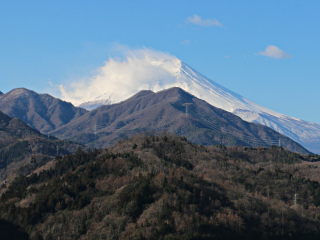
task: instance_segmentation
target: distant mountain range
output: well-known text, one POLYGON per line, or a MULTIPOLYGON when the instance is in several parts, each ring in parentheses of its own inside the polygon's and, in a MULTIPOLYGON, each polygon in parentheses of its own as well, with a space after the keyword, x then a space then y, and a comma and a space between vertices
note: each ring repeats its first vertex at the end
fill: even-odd
POLYGON ((211 105, 179 88, 175 87, 155 93, 151 91, 142 91, 128 99, 117 104, 105 105, 91 111, 76 107, 71 104, 46 94, 39 94, 33 91, 22 88, 15 89, 5 94, 0 95, 0 110, 14 118, 19 118, 30 126, 43 133, 85 144, 91 147, 110 147, 117 141, 131 136, 142 131, 167 131, 187 137, 191 142, 207 145, 214 144, 254 146, 267 146, 280 144, 288 149, 305 154, 310 152, 297 143, 273 130, 260 124, 246 122, 233 114, 211 105))
POLYGON ((80 108, 74 107, 72 104, 53 97, 48 94, 39 94, 33 91, 23 88, 17 88, 5 94, 0 95, 0 111, 1 111, 13 118, 19 118, 30 126, 45 134, 56 129, 57 128, 68 123, 72 120, 79 117, 88 112, 87 110, 80 108))
MULTIPOLYGON (((132 96, 142 90, 150 90, 155 92, 174 87, 179 87, 214 106, 233 113, 237 115, 246 121, 260 123, 269 127, 289 137, 299 143, 313 152, 320 153, 320 124, 309 122, 282 114, 263 107, 233 92, 209 79, 176 58, 170 59, 162 59, 158 58, 151 61, 149 67, 157 69, 157 73, 144 80, 139 80, 138 84, 134 82, 135 79, 127 79, 128 84, 121 84, 121 91, 113 90, 115 88, 104 88, 105 93, 97 96, 92 101, 83 103, 80 106, 91 110, 99 106, 103 105, 116 103, 124 100, 132 96)), ((112 79, 107 80, 112 82, 112 79)))
POLYGON ((129 137, 138 132, 145 131, 167 131, 187 137, 191 141, 195 143, 207 145, 214 144, 233 145, 256 146, 264 146, 277 145, 280 139, 281 145, 293 151, 297 151, 305 154, 310 152, 297 143, 273 130, 260 124, 246 122, 237 116, 224 110, 217 108, 177 87, 155 93, 151 91, 142 91, 130 98, 120 103, 111 105, 105 105, 91 111, 76 119, 75 119, 51 132, 54 135, 60 138, 73 140, 84 144, 102 147, 108 147, 115 143, 118 139, 129 137))

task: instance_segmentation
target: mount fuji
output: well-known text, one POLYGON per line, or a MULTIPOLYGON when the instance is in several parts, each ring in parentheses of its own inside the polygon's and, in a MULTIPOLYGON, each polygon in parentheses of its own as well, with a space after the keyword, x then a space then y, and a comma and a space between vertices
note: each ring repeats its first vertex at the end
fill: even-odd
POLYGON ((129 58, 123 64, 130 66, 129 73, 124 75, 126 68, 118 71, 120 76, 110 72, 114 66, 110 66, 114 61, 103 67, 100 73, 92 82, 99 86, 99 82, 103 81, 108 82, 108 87, 100 89, 92 99, 79 105, 79 106, 90 110, 102 105, 106 105, 120 102, 132 96, 142 90, 149 90, 156 92, 173 87, 179 87, 214 106, 233 113, 246 121, 259 123, 267 126, 290 138, 304 146, 310 151, 316 153, 320 153, 320 124, 309 122, 282 114, 266 108, 257 104, 209 79, 175 57, 165 58, 152 58, 144 56, 143 64, 138 62, 142 59, 129 58))

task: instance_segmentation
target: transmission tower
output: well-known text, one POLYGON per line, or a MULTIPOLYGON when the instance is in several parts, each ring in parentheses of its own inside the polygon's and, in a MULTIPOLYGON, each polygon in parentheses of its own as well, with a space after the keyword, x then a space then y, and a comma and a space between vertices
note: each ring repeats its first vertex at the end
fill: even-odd
POLYGON ((94 127, 94 136, 96 142, 97 139, 97 125, 95 122, 94 127))
POLYGON ((182 105, 185 106, 185 113, 186 117, 188 117, 189 111, 189 106, 193 104, 191 103, 186 103, 182 105))

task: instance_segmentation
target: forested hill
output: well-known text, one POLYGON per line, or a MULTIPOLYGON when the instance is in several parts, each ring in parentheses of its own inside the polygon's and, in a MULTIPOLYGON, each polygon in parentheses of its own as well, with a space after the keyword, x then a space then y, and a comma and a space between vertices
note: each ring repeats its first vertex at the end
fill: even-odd
MULTIPOLYGON (((161 135, 141 134, 125 141, 117 143, 113 148, 85 152, 80 149, 74 154, 56 158, 54 167, 28 176, 20 176, 6 188, 0 199, 0 219, 8 224, 19 227, 32 239, 319 239, 320 209, 320 185, 319 156, 300 155, 289 151, 281 147, 263 148, 227 147, 221 145, 204 147, 190 143, 183 137, 166 133, 161 135)), ((6 232, 0 232, 5 237, 6 232)))
POLYGON ((0 111, 0 130, 2 135, 7 134, 8 134, 15 137, 21 137, 35 135, 39 136, 41 135, 38 131, 33 129, 26 124, 21 121, 21 120, 12 118, 0 111))
POLYGON ((57 154, 64 155, 73 153, 82 145, 74 143, 70 141, 64 141, 43 135, 20 120, 16 118, 14 119, 8 116, 0 111, 0 179, 16 176, 19 173, 27 174, 34 169, 43 165, 54 158, 57 154))

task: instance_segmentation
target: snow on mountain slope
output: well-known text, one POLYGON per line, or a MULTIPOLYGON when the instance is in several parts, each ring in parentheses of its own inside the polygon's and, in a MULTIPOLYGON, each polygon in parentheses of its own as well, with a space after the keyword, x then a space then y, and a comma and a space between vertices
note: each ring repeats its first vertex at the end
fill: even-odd
POLYGON ((128 57, 126 61, 118 62, 114 60, 109 60, 99 73, 83 90, 83 95, 78 91, 68 92, 62 86, 61 91, 66 100, 72 101, 71 96, 85 96, 91 100, 84 102, 80 106, 88 109, 92 109, 104 104, 110 104, 122 101, 130 97, 141 90, 150 90, 156 92, 173 87, 179 87, 217 107, 233 113, 245 120, 251 122, 256 122, 268 126, 300 143, 309 150, 316 153, 320 153, 320 124, 305 121, 281 114, 261 106, 227 89, 202 75, 175 57, 163 58, 163 56, 155 56, 151 54, 144 54, 141 56, 136 56, 128 57))

